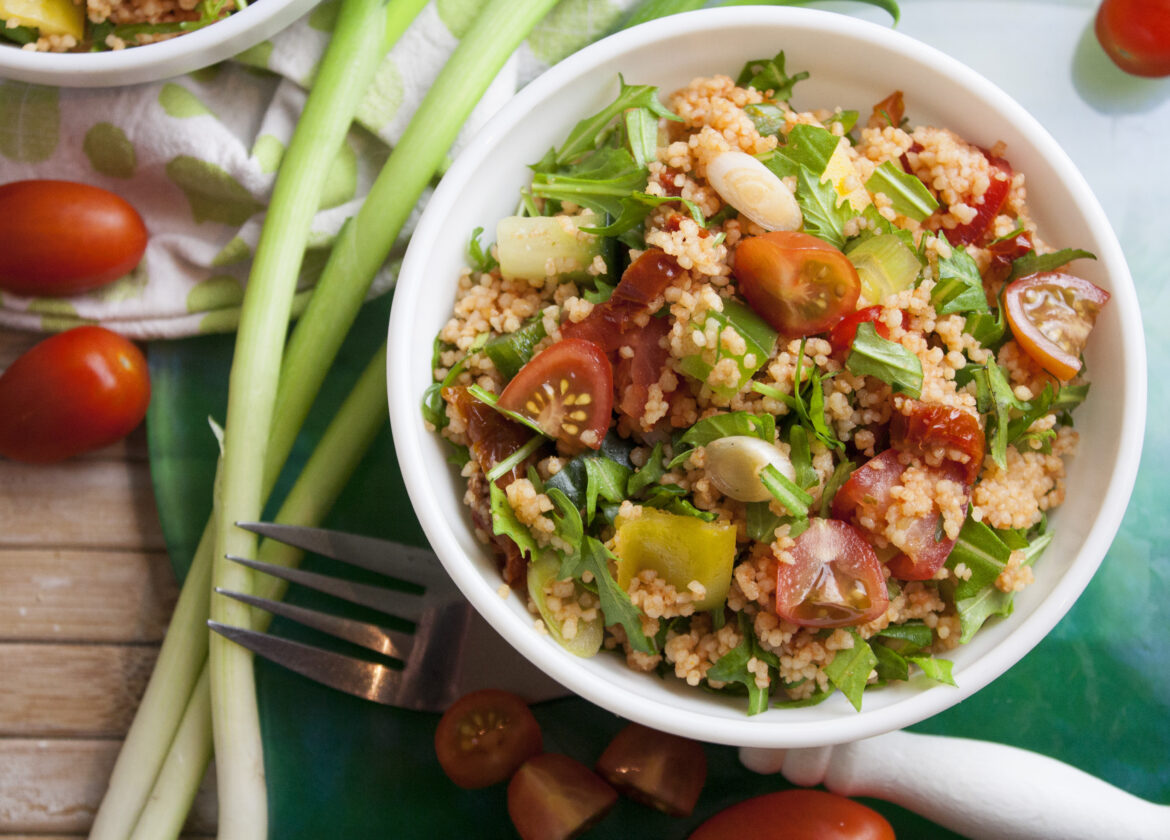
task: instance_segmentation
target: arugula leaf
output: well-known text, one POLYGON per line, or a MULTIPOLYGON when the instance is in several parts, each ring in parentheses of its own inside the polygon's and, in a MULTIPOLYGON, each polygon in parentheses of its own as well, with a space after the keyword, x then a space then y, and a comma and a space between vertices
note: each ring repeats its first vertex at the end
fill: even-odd
POLYGON ((754 715, 767 710, 769 690, 756 685, 756 674, 748 669, 748 663, 754 658, 767 662, 770 667, 779 668, 779 662, 775 655, 763 649, 759 644, 747 615, 741 612, 738 616, 739 628, 742 638, 740 644, 717 660, 708 671, 706 677, 708 681, 742 684, 746 688, 749 699, 748 715, 754 715))
POLYGON ((535 346, 546 337, 546 331, 542 319, 536 318, 514 332, 497 336, 485 343, 483 350, 489 357, 506 382, 512 379, 534 354, 535 346))
POLYGON ((540 550, 529 529, 519 521, 511 507, 504 491, 493 482, 489 484, 490 496, 490 509, 494 534, 506 536, 514 541, 524 556, 530 559, 539 554, 540 550))
POLYGON ((761 482, 777 501, 798 518, 807 518, 809 506, 814 498, 785 476, 773 464, 769 464, 758 474, 761 482))
POLYGON ((847 200, 838 207, 838 196, 834 184, 820 180, 819 176, 803 165, 797 173, 798 183, 796 198, 803 214, 804 231, 820 238, 838 249, 843 249, 846 241, 844 230, 845 224, 857 215, 847 200))
POLYGON ((658 140, 658 116, 646 108, 630 108, 623 114, 623 122, 627 143, 638 165, 644 168, 656 159, 658 140))
POLYGON ((841 138, 821 126, 798 124, 792 128, 786 138, 785 144, 774 150, 770 155, 761 158, 762 162, 781 178, 798 175, 801 167, 807 168, 817 179, 821 178, 826 170, 830 159, 840 143, 841 138))
POLYGON ((877 666, 877 657, 867 642, 854 630, 850 628, 849 632, 855 642, 850 650, 837 650, 832 661, 823 669, 831 684, 843 693, 856 710, 861 711, 862 696, 870 674, 877 666))
POLYGON ((490 246, 487 250, 480 244, 479 239, 484 231, 484 227, 476 227, 473 231, 468 244, 468 255, 471 268, 480 273, 487 273, 499 265, 498 261, 490 252, 490 246))
POLYGON ((586 489, 586 520, 592 522, 596 509, 597 501, 599 497, 612 503, 619 504, 627 497, 627 488, 632 472, 629 468, 608 458, 597 456, 587 456, 584 461, 587 480, 586 489))
POLYGON ((916 398, 921 395, 923 376, 921 363, 916 355, 898 343, 885 339, 878 335, 872 321, 859 324, 850 353, 846 361, 846 367, 856 375, 872 376, 891 385, 895 391, 899 391, 916 398))
POLYGON ((655 445, 643 466, 628 479, 627 490, 631 497, 637 497, 642 490, 649 486, 657 484, 658 480, 666 472, 663 463, 663 445, 659 440, 655 445))
POLYGON ((700 227, 707 228, 707 223, 699 206, 693 201, 675 196, 656 196, 641 192, 633 192, 620 200, 619 215, 607 225, 599 227, 581 227, 582 231, 600 236, 615 237, 640 225, 656 207, 668 203, 680 203, 700 227))
POLYGON ((656 650, 651 639, 646 637, 641 624, 641 612, 631 601, 628 594, 618 585, 610 572, 608 562, 614 555, 597 538, 586 536, 582 544, 581 565, 592 573, 596 585, 602 611, 607 625, 620 624, 625 630, 627 638, 634 649, 642 653, 653 654, 656 650))
POLYGON ((487 405, 505 417, 529 428, 541 435, 546 436, 540 426, 528 418, 516 412, 498 406, 498 396, 487 391, 477 384, 473 384, 467 388, 468 393, 477 400, 487 405))
POLYGON ((21 26, 8 27, 0 24, 0 39, 6 39, 18 44, 23 45, 36 42, 40 36, 39 30, 35 27, 21 26))
POLYGON ((830 513, 833 499, 839 489, 850 477, 854 469, 854 465, 851 461, 846 459, 838 463, 825 485, 822 492, 822 498, 819 513, 821 517, 827 518, 830 513))
POLYGON ((824 416, 824 395, 823 382, 826 377, 814 366, 810 369, 806 380, 804 360, 804 343, 802 340, 796 364, 797 378, 795 385, 795 394, 787 394, 777 388, 755 381, 751 383, 752 390, 756 392, 785 404, 795 413, 800 423, 829 448, 844 450, 844 444, 837 438, 824 416), (804 386, 806 382, 809 384, 807 401, 804 396, 804 386))
MULTIPOLYGON (((615 119, 630 109, 643 109, 655 117, 663 117, 677 121, 682 119, 670 111, 658 100, 656 87, 647 85, 630 85, 619 75, 620 90, 616 99, 600 111, 579 121, 559 150, 551 155, 551 163, 557 166, 563 166, 577 161, 600 145, 615 119)), ((548 166, 549 155, 537 166, 548 166)))
POLYGON ((626 149, 601 148, 579 165, 566 172, 537 172, 530 187, 533 195, 562 202, 568 201, 617 218, 622 212, 622 200, 632 193, 644 191, 647 181, 647 170, 639 165, 626 149))
POLYGON ((996 349, 1005 335, 1006 331, 1005 309, 1001 306, 993 311, 967 313, 964 329, 984 347, 996 349))
POLYGON ((887 160, 877 167, 864 186, 871 193, 883 193, 890 200, 892 209, 897 213, 920 222, 924 220, 938 208, 938 202, 919 178, 902 170, 891 161, 887 160))
POLYGON ((719 438, 737 435, 754 436, 773 444, 775 438, 775 422, 773 416, 766 414, 756 414, 744 411, 737 411, 712 415, 695 423, 679 439, 680 445, 695 447, 704 446, 719 438))
MULTIPOLYGON (((425 420, 437 429, 445 428, 449 421, 446 412, 446 406, 442 396, 442 389, 452 385, 461 374, 472 357, 486 344, 489 334, 484 332, 474 340, 467 353, 461 360, 451 367, 443 380, 431 384, 425 389, 421 404, 421 409, 425 420)), ((432 369, 439 367, 440 355, 443 347, 448 346, 436 335, 432 353, 432 369)))
POLYGON ((1006 452, 1007 446, 1023 438, 1029 427, 1038 419, 1048 413, 1056 395, 1050 383, 1046 385, 1045 390, 1031 401, 1023 401, 1016 397, 1002 369, 994 361, 988 361, 985 365, 974 370, 973 377, 976 383, 977 405, 980 412, 988 416, 988 450, 994 462, 1001 468, 1006 468, 1006 452))
POLYGON ((758 133, 762 136, 779 136, 786 123, 785 113, 782 109, 771 103, 760 103, 745 106, 744 111, 752 121, 758 133))
POLYGON ((590 484, 596 482, 598 478, 591 479, 587 462, 591 460, 605 462, 593 467, 593 475, 618 485, 634 471, 629 458, 629 444, 611 431, 602 442, 600 449, 596 452, 584 452, 574 457, 546 481, 546 486, 559 488, 578 508, 584 508, 591 497, 595 500, 599 498, 620 502, 625 496, 613 500, 612 488, 603 491, 596 485, 590 490, 590 484))
POLYGON ((720 339, 715 347, 683 358, 678 365, 681 371, 704 384, 713 367, 725 358, 733 358, 740 374, 734 384, 710 386, 716 395, 729 401, 769 359, 775 350, 778 334, 775 330, 746 304, 734 298, 723 299, 723 311, 710 310, 694 325, 699 329, 705 329, 709 319, 718 325, 717 334, 722 337, 724 329, 729 327, 741 336, 745 346, 743 353, 731 353, 725 349, 720 339))
POLYGON ((951 246, 950 257, 938 259, 939 278, 931 293, 931 302, 939 315, 967 312, 989 312, 989 307, 981 276, 974 260, 963 246, 951 246))
POLYGON ((872 644, 871 649, 876 658, 876 669, 879 680, 891 682, 901 682, 909 679, 909 662, 901 653, 883 644, 872 644))
POLYGON ((1085 258, 1096 260, 1096 255, 1085 250, 1065 248, 1048 254, 1039 255, 1032 250, 1013 261, 1009 281, 1043 271, 1052 271, 1060 268, 1073 260, 1085 258))
POLYGON ((772 543, 775 538, 774 531, 784 522, 784 518, 776 514, 771 510, 770 503, 766 501, 750 502, 745 505, 745 516, 747 532, 750 539, 756 542, 772 543))
POLYGON ((954 686, 958 685, 952 676, 953 664, 950 660, 936 658, 932 656, 915 655, 905 657, 909 662, 918 666, 927 677, 933 680, 954 686))
MULTIPOLYGON (((556 508, 551 515, 556 526, 555 531, 558 537, 571 546, 580 546, 584 538, 584 526, 579 510, 562 490, 558 488, 546 488, 546 493, 556 508)), ((561 580, 573 575, 564 567, 573 567, 578 561, 579 550, 575 550, 573 556, 562 557, 561 580)))
POLYGON ((914 653, 929 646, 933 640, 933 631, 920 621, 911 621, 903 624, 889 625, 876 635, 877 639, 904 654, 914 653))
POLYGON ((807 430, 804 426, 798 423, 793 423, 789 431, 790 460, 794 467, 796 484, 802 489, 807 489, 817 484, 818 476, 812 464, 812 459, 807 430))
POLYGON ((970 572, 970 578, 959 579, 955 586, 954 597, 956 601, 964 600, 977 594, 986 587, 993 585, 1010 558, 1011 550, 991 527, 968 516, 945 563, 953 571, 961 562, 970 572))
POLYGON ((772 91, 773 100, 787 102, 792 96, 794 84, 809 77, 809 73, 804 71, 789 76, 785 69, 785 53, 781 51, 771 59, 760 59, 747 61, 736 80, 737 87, 752 87, 761 92, 772 91))

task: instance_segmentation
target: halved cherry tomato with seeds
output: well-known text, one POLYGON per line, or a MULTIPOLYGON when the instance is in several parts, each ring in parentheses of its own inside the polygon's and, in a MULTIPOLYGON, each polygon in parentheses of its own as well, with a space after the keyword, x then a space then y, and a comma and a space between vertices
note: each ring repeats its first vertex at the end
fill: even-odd
POLYGON ((895 840, 894 829, 882 815, 860 803, 842 796, 815 789, 791 789, 754 797, 731 806, 713 816, 703 823, 689 836, 688 840, 826 840, 895 840))
POLYGON ((863 624, 884 614, 888 606, 888 594, 880 562, 874 550, 856 529, 845 521, 815 518, 797 538, 790 552, 794 563, 777 563, 776 611, 780 617, 794 624, 811 627, 834 627, 863 624))
POLYGON ((799 338, 827 331, 855 310, 860 293, 860 281, 856 269, 842 252, 815 236, 796 231, 774 231, 741 240, 735 251, 735 274, 741 291, 753 310, 786 338, 799 338))
POLYGON ((509 815, 522 840, 570 840, 580 836, 607 815, 619 799, 616 791, 599 776, 582 763, 566 755, 555 753, 543 753, 523 763, 513 776, 508 786, 507 805, 509 815))
POLYGON ((1109 293, 1086 280, 1060 271, 1036 273, 1019 278, 1008 285, 1004 292, 1004 304, 1008 323, 1016 340, 1028 355, 1050 374, 1063 381, 1073 378, 1082 368, 1080 357, 1099 312, 1110 299, 1109 293))
POLYGON ((488 689, 470 693, 457 700, 441 717, 435 733, 435 747, 438 760, 444 771, 455 784, 468 789, 481 788, 507 780, 524 761, 541 752, 542 737, 539 725, 527 704, 518 696, 502 690, 488 689))
POLYGON ((599 758, 596 767, 597 772, 621 793, 636 801, 673 816, 686 817, 692 813, 706 780, 707 770, 706 756, 702 744, 696 741, 631 723, 617 734, 599 758))
POLYGON ((599 448, 610 423, 613 404, 613 369, 605 353, 593 342, 578 338, 566 338, 541 351, 523 367, 504 389, 499 398, 498 406, 522 415, 537 424, 547 436, 557 439, 566 453, 599 448))

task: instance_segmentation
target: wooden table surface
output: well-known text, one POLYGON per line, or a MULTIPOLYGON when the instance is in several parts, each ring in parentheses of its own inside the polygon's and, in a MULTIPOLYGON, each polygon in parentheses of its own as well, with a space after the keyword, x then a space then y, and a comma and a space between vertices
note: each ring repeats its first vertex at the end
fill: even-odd
MULTIPOLYGON (((26 465, 0 459, 0 839, 53 840, 86 836, 111 770, 154 663, 177 593, 153 499, 144 429, 140 427, 120 444, 55 465, 26 465)), ((214 834, 214 798, 211 782, 205 784, 187 827, 191 837, 214 834)), ((31 334, 0 330, 0 370, 39 338, 31 334)))

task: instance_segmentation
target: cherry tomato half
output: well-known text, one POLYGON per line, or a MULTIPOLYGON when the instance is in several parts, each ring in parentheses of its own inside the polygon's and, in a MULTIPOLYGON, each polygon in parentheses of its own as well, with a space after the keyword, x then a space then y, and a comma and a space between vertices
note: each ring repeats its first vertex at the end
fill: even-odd
POLYGON ((632 799, 672 816, 686 817, 692 813, 706 780, 707 771, 706 754, 699 742, 632 723, 619 732, 602 753, 596 765, 597 772, 619 791, 632 799))
POLYGON ((147 243, 147 232, 141 217, 131 205, 119 196, 92 185, 56 180, 26 180, 0 185, 0 217, 5 221, 0 227, 0 288, 20 295, 39 296, 69 296, 90 290, 115 280, 131 271, 140 262, 147 243))
POLYGON ((578 338, 566 338, 550 346, 533 357, 504 388, 498 403, 501 407, 522 415, 537 424, 545 434, 556 439, 567 453, 599 448, 610 423, 613 405, 613 370, 607 355, 593 342, 578 338))
POLYGON ((860 803, 842 796, 815 789, 792 789, 750 798, 727 808, 702 823, 687 840, 837 840, 895 840, 895 835, 892 827, 882 815, 860 803))
POLYGON ((992 225, 1006 202, 1010 192, 1013 175, 1013 171, 1009 161, 984 152, 989 164, 990 183, 987 189, 975 206, 976 214, 970 221, 943 232, 951 245, 978 244, 987 239, 992 225))
POLYGON ((776 611, 780 617, 798 626, 831 627, 863 624, 884 614, 888 606, 888 594, 880 561, 873 549, 854 527, 842 520, 813 518, 807 529, 799 535, 790 551, 794 563, 779 563, 777 568, 776 611))
POLYGON ((584 320, 576 323, 569 322, 562 325, 563 338, 580 338, 594 342, 607 353, 612 353, 624 344, 626 334, 638 328, 635 318, 648 312, 649 305, 664 292, 671 282, 684 273, 675 258, 658 249, 648 249, 626 269, 609 299, 597 305, 584 320))
POLYGON ((828 331, 843 318, 855 311, 860 291, 860 282, 856 269, 843 253, 815 236, 795 231, 774 231, 740 241, 735 252, 735 274, 741 291, 751 307, 786 338, 798 338, 828 331))
POLYGON ((508 786, 507 805, 509 815, 522 840, 571 840, 581 835, 607 815, 616 803, 618 796, 614 789, 585 765, 568 756, 556 753, 543 753, 523 763, 513 776, 508 786))
POLYGON ((0 456, 33 463, 50 463, 115 443, 131 431, 144 419, 150 399, 149 373, 145 357, 131 341, 101 326, 82 326, 46 338, 14 361, 0 378, 0 456))
POLYGON ((1170 75, 1170 0, 1104 0, 1099 7, 1095 22, 1096 36, 1109 57, 1125 72, 1143 77, 1158 77, 1170 75))
POLYGON ((435 733, 435 749, 440 765, 451 780, 460 787, 471 789, 486 787, 507 780, 523 762, 542 751, 542 737, 539 725, 525 701, 509 692, 492 688, 466 694, 447 709, 440 720, 435 733))
POLYGON ((1016 340, 1028 355, 1050 374, 1063 381, 1073 378, 1082 368, 1080 357, 1098 314, 1110 298, 1109 293, 1086 280, 1060 271, 1036 273, 1019 278, 1008 285, 1004 292, 1004 304, 1008 323, 1016 340))

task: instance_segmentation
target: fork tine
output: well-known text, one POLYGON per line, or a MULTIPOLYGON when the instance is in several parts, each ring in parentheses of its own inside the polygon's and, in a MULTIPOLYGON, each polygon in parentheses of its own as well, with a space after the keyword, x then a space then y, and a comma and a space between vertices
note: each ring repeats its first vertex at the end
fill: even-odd
POLYGON ((292 583, 296 583, 350 602, 412 621, 417 621, 423 611, 423 598, 421 594, 405 592, 378 586, 358 583, 298 569, 275 565, 233 555, 226 555, 228 559, 255 570, 274 576, 292 583))
POLYGON ((236 522, 238 527, 297 548, 395 578, 411 581, 428 588, 450 585, 450 581, 433 551, 428 549, 380 539, 327 529, 266 522, 236 522))
POLYGON ((405 660, 414 646, 415 637, 411 634, 387 629, 371 623, 358 621, 282 602, 217 588, 215 592, 286 618, 341 639, 358 645, 383 655, 405 660))
POLYGON ((301 675, 352 695, 384 704, 392 703, 397 694, 404 672, 384 665, 369 662, 267 634, 208 621, 210 629, 255 653, 301 675))

